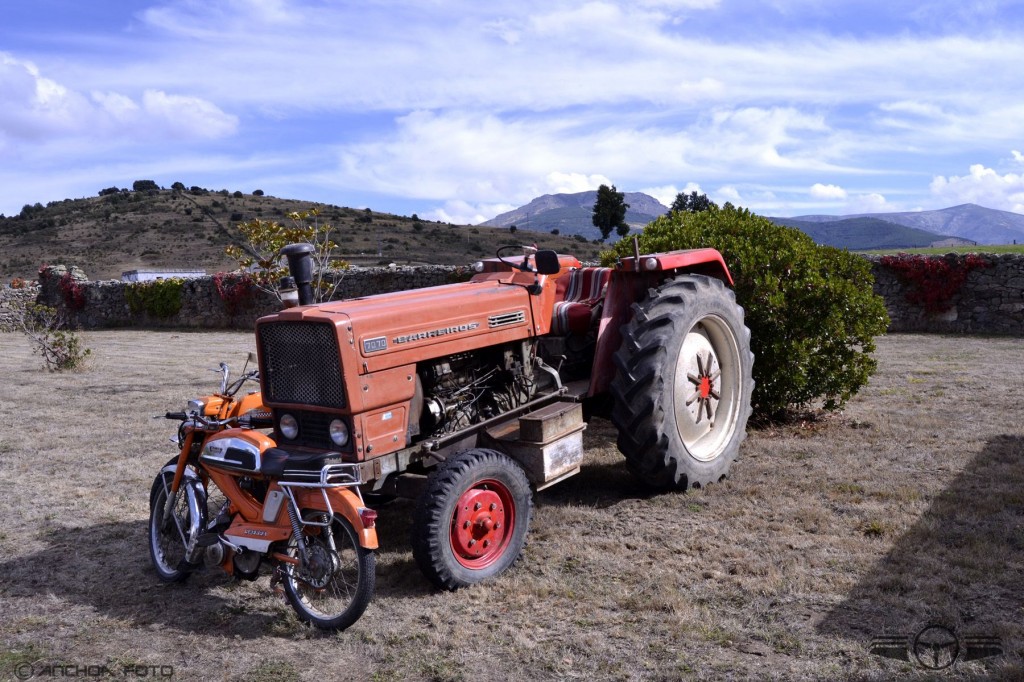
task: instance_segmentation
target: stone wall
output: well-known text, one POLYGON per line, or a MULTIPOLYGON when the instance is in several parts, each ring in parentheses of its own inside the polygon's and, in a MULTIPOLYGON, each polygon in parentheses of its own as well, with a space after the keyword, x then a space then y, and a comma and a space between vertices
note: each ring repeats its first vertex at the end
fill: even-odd
MULTIPOLYGON (((952 298, 952 308, 942 313, 928 314, 918 305, 906 301, 908 289, 890 268, 880 265, 880 257, 869 257, 876 280, 875 289, 885 300, 891 319, 889 331, 1024 335, 1024 255, 982 255, 988 267, 971 271, 960 292, 952 298)), ((251 329, 256 318, 279 308, 276 299, 263 295, 249 308, 232 312, 219 295, 211 277, 188 280, 183 285, 181 311, 165 320, 131 312, 125 297, 126 284, 116 281, 89 282, 79 269, 71 268, 71 278, 83 284, 85 303, 79 311, 69 310, 57 283, 68 271, 64 266, 53 266, 39 289, 14 289, 0 286, 0 325, 8 315, 13 299, 39 296, 40 302, 66 310, 71 323, 84 328, 144 327, 251 329)), ((465 279, 469 273, 463 268, 444 266, 361 268, 348 271, 342 279, 336 298, 352 298, 413 288, 441 285, 465 279)))
MULTIPOLYGON (((183 280, 181 295, 181 309, 171 317, 161 318, 144 313, 133 313, 124 292, 133 284, 116 281, 88 281, 81 269, 59 265, 49 267, 41 274, 38 291, 39 302, 63 310, 72 326, 89 329, 128 327, 163 328, 250 329, 258 317, 280 309, 280 304, 276 298, 258 291, 241 306, 231 306, 222 299, 212 277, 183 280), (67 275, 83 288, 84 304, 77 309, 69 303, 59 283, 67 275)), ((422 266, 424 267, 362 268, 345 271, 334 298, 355 298, 379 293, 441 285, 467 279, 469 275, 467 268, 451 266, 422 266)), ((0 291, 0 306, 8 307, 7 299, 22 291, 3 287, 0 291)))
POLYGON ((23 288, 15 289, 5 286, 0 286, 0 330, 6 329, 8 325, 12 323, 14 314, 14 306, 21 302, 27 302, 34 301, 39 293, 38 287, 34 286, 23 288))
POLYGON ((966 333, 975 334, 1024 335, 1024 255, 1016 254, 995 255, 983 253, 980 257, 987 266, 970 271, 960 291, 951 300, 951 307, 943 312, 929 314, 920 305, 907 302, 908 286, 901 282, 891 268, 882 265, 878 256, 869 257, 875 279, 875 291, 884 298, 891 319, 889 328, 891 332, 966 333))

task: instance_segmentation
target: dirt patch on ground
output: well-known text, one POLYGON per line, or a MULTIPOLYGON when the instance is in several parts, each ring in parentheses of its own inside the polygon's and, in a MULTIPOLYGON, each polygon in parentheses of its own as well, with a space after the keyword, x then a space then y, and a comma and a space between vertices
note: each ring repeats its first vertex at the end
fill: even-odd
POLYGON ((378 594, 361 621, 344 633, 326 637, 301 625, 286 604, 268 592, 268 577, 244 584, 212 572, 199 573, 183 586, 162 586, 150 566, 146 543, 147 497, 152 477, 173 452, 171 423, 153 417, 215 387, 220 359, 239 367, 254 343, 251 334, 116 331, 83 334, 94 355, 86 372, 47 375, 20 336, 0 333, 0 492, 5 520, 0 527, 0 596, 2 603, 0 678, 28 670, 53 677, 59 665, 103 667, 117 678, 167 675, 177 679, 278 680, 369 679, 885 679, 926 675, 918 665, 871 654, 874 636, 912 636, 930 623, 942 624, 961 637, 998 636, 1004 654, 953 666, 935 677, 1024 678, 1024 429, 1021 425, 1024 347, 1019 340, 897 335, 879 339, 879 373, 843 414, 822 421, 751 432, 730 480, 693 494, 652 495, 631 478, 616 450, 611 425, 596 420, 586 432, 588 462, 581 474, 539 495, 528 546, 520 565, 497 581, 452 593, 436 593, 416 570, 408 539, 412 504, 400 501, 381 508, 378 594))

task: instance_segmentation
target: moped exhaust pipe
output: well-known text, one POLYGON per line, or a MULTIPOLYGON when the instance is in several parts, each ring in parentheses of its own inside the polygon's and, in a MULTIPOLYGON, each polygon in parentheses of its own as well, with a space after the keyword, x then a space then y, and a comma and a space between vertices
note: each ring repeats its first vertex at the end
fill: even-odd
POLYGON ((287 257, 290 274, 294 281, 298 291, 298 299, 299 305, 308 305, 314 303, 314 297, 311 285, 313 273, 312 259, 311 255, 315 249, 313 245, 306 243, 298 243, 285 246, 280 252, 287 257))

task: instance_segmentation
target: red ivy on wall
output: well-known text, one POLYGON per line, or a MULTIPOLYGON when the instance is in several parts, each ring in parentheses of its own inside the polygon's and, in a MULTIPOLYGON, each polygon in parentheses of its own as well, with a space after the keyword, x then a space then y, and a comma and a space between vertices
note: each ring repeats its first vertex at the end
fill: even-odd
POLYGON ((79 311, 83 309, 85 305, 85 287, 68 272, 61 277, 58 283, 59 288, 66 306, 70 311, 79 311))
POLYGON ((213 281, 216 291, 223 302, 228 313, 233 316, 240 311, 251 307, 255 299, 256 287, 250 274, 218 273, 213 276, 213 281))
POLYGON ((958 255, 950 254, 940 257, 905 254, 881 257, 880 264, 893 270, 897 277, 908 289, 905 296, 908 302, 922 306, 926 312, 933 314, 948 311, 952 306, 952 298, 959 292, 969 273, 976 269, 988 268, 990 264, 983 258, 975 254, 958 255))

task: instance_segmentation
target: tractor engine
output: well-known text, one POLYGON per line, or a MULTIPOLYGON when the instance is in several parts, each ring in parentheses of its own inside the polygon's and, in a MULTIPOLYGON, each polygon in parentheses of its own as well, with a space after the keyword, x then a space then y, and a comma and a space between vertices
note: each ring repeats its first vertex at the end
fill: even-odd
POLYGON ((417 393, 422 395, 419 432, 424 437, 434 438, 446 435, 501 414, 529 401, 536 392, 531 345, 525 341, 448 356, 421 363, 417 371, 419 383, 417 393))

